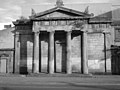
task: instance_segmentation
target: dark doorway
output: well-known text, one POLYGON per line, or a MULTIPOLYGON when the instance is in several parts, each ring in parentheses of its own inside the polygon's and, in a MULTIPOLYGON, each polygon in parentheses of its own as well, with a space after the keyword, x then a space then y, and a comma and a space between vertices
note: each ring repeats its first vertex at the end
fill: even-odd
POLYGON ((112 45, 111 48, 111 55, 112 53, 111 60, 111 68, 112 74, 119 75, 120 75, 120 46, 116 46, 112 45))

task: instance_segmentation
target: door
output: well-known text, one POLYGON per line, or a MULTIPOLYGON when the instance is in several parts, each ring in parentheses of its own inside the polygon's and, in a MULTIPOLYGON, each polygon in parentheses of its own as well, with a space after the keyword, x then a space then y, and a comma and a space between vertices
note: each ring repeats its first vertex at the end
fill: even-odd
POLYGON ((115 74, 120 75, 120 46, 111 46, 111 55, 112 53, 111 60, 111 68, 112 74, 115 74))
POLYGON ((1 73, 7 73, 7 59, 3 58, 2 60, 1 58, 1 64, 0 69, 1 73))

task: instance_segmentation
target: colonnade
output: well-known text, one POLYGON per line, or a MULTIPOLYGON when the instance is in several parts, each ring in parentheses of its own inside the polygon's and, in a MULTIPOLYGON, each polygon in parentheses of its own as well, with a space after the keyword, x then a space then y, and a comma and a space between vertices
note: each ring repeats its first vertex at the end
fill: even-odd
MULTIPOLYGON (((50 74, 54 74, 54 39, 55 31, 50 31, 49 34, 48 50, 48 73, 50 74)), ((81 59, 81 70, 83 74, 88 74, 88 67, 87 63, 88 65, 87 54, 87 34, 88 33, 84 32, 82 34, 82 48, 81 52, 82 50, 81 54, 82 52, 81 59)), ((39 62, 38 64, 39 60, 39 36, 40 32, 34 32, 34 49, 33 54, 34 52, 33 56, 34 54, 33 59, 33 73, 39 73, 39 62)), ((71 58, 71 35, 72 31, 67 31, 66 38, 66 72, 67 74, 71 74, 72 73, 71 58)))

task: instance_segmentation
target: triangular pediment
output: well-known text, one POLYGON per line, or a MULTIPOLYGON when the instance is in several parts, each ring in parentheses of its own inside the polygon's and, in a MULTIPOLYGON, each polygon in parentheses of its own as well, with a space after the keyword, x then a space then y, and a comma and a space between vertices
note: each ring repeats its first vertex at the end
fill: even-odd
POLYGON ((85 17, 90 16, 90 15, 82 12, 71 9, 70 9, 63 7, 57 7, 50 9, 43 12, 38 13, 30 17, 33 19, 45 18, 48 17, 46 18, 55 17, 85 17))

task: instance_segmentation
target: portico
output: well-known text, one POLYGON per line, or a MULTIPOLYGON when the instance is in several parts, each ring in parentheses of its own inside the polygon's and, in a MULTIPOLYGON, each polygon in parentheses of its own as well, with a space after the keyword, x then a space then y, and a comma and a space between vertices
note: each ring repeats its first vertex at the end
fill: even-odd
MULTIPOLYGON (((65 62, 62 68, 64 68, 64 72, 68 73, 66 74, 70 74, 72 73, 71 56, 71 40, 73 36, 73 31, 76 31, 80 33, 79 35, 81 35, 81 45, 82 43, 81 50, 81 72, 84 74, 88 74, 87 55, 87 26, 85 25, 84 24, 82 30, 81 28, 82 26, 78 28, 75 27, 71 25, 70 26, 66 25, 55 25, 43 26, 38 23, 43 22, 45 22, 40 20, 41 21, 33 21, 33 25, 34 39, 34 56, 33 63, 34 61, 33 72, 36 73, 40 73, 41 70, 39 70, 41 66, 39 63, 41 59, 39 56, 39 55, 41 56, 39 52, 42 52, 38 50, 41 50, 39 46, 40 46, 40 38, 41 32, 45 32, 48 33, 46 37, 48 37, 48 66, 47 70, 49 74, 54 74, 56 71, 56 62, 55 64, 56 57, 56 53, 57 53, 55 49, 55 43, 56 39, 55 38, 56 34, 59 35, 60 35, 59 32, 63 32, 63 33, 65 37, 61 39, 65 39, 65 51, 64 55, 65 53, 64 62, 65 62), (75 29, 77 30, 74 30, 75 29)), ((58 21, 56 18, 56 22, 58 23, 58 21)), ((65 23, 68 20, 64 20, 65 23)), ((52 21, 50 22, 48 23, 50 23, 54 22, 52 21)), ((50 19, 52 19, 51 17, 50 19)), ((48 21, 50 21, 49 19, 48 21)), ((60 20, 59 21, 60 23, 60 20)))
POLYGON ((23 69, 27 71, 28 71, 28 69, 27 65, 28 61, 32 62, 31 69, 32 69, 31 73, 39 73, 43 72, 47 73, 52 74, 59 72, 61 73, 72 74, 73 72, 73 61, 77 62, 78 60, 79 69, 78 73, 88 74, 88 68, 87 41, 88 21, 89 23, 90 14, 77 11, 63 7, 63 3, 62 2, 58 0, 56 3, 56 7, 46 11, 38 13, 36 13, 32 11, 32 15, 31 15, 29 20, 22 20, 24 21, 19 20, 14 23, 16 27, 15 36, 15 72, 18 73, 23 69), (29 43, 29 48, 28 45, 28 41, 29 43))

